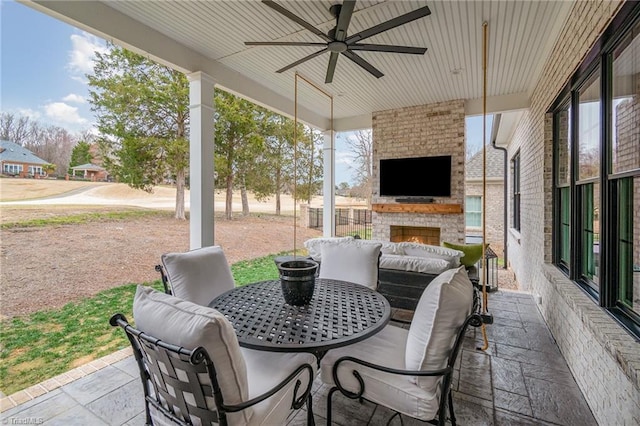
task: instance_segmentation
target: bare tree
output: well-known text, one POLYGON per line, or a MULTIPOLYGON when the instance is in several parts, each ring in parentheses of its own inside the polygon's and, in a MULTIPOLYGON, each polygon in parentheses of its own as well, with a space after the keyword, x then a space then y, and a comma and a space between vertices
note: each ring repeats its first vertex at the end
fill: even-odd
POLYGON ((12 113, 4 112, 0 114, 0 139, 10 141, 20 145, 31 138, 32 126, 29 117, 23 116, 16 116, 12 113))
POLYGON ((32 120, 28 117, 20 116, 16 116, 11 113, 2 113, 0 116, 0 139, 11 141, 24 147, 32 152, 37 156, 50 163, 56 165, 55 169, 60 173, 64 173, 68 168, 72 150, 77 141, 77 137, 68 132, 66 129, 52 125, 44 126, 38 122, 32 120))
POLYGON ((352 189, 352 193, 357 196, 366 199, 370 206, 372 197, 373 169, 373 146, 372 131, 369 129, 356 131, 353 135, 346 138, 347 143, 352 152, 354 160, 354 166, 351 167, 353 171, 352 177, 354 178, 355 184, 352 189))

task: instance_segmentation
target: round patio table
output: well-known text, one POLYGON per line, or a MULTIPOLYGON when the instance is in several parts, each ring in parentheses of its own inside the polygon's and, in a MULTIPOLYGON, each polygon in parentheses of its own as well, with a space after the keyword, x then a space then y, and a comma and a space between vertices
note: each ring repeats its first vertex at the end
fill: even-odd
POLYGON ((208 305, 221 312, 233 325, 240 345, 251 349, 287 352, 309 352, 314 354, 319 361, 328 350, 358 342, 378 332, 388 323, 390 316, 390 305, 386 298, 379 293, 364 286, 348 282, 325 279, 316 279, 313 297, 309 305, 293 306, 285 303, 279 280, 259 282, 236 288, 219 296, 208 305))

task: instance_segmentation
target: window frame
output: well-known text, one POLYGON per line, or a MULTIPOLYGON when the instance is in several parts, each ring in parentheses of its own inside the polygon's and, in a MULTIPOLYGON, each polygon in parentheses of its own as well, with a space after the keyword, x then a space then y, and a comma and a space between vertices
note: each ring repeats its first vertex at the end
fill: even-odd
MULTIPOLYGON (((640 339, 640 307, 625 306, 622 293, 623 287, 619 270, 621 239, 626 225, 621 222, 626 217, 623 210, 629 209, 628 204, 620 202, 619 198, 624 179, 635 179, 635 184, 640 183, 640 167, 612 174, 613 124, 613 110, 614 54, 620 48, 624 49, 623 41, 633 33, 635 39, 639 36, 631 31, 640 26, 640 3, 629 2, 624 5, 552 104, 548 112, 552 114, 553 155, 552 190, 553 208, 552 212, 553 226, 552 262, 635 337, 640 339), (579 146, 580 92, 594 77, 600 79, 599 92, 600 111, 599 120, 599 176, 579 180, 579 146), (592 205, 597 208, 599 232, 599 260, 598 283, 583 274, 585 267, 584 251, 589 240, 584 233, 583 219, 590 217, 582 213, 585 205, 592 205), (569 149, 569 183, 559 184, 560 162, 561 127, 560 112, 569 110, 568 124, 570 128, 569 149), (562 214, 568 206, 561 203, 566 196, 569 187, 569 262, 563 260, 562 234, 563 228, 562 214), (585 197, 590 185, 599 187, 599 206, 589 204, 585 197)), ((593 229, 595 233, 595 216, 590 216, 594 221, 593 229)), ((590 249, 595 250, 595 242, 590 249)), ((640 226, 632 222, 633 227, 640 226)))
POLYGON ((512 167, 512 228, 520 232, 521 230, 521 153, 519 149, 511 159, 512 167))
POLYGON ((466 195, 465 198, 465 227, 469 228, 480 229, 482 226, 482 196, 480 195, 466 195), (480 209, 476 211, 475 210, 471 210, 469 209, 467 199, 469 198, 475 198, 479 199, 480 205, 480 209), (479 223, 478 225, 474 225, 470 224, 467 222, 468 218, 467 218, 466 213, 477 213, 480 215, 479 218, 479 223))

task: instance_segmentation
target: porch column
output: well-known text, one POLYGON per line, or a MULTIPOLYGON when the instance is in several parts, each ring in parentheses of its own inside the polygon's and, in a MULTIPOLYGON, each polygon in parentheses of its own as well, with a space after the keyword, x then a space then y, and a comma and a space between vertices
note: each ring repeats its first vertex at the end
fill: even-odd
POLYGON ((208 75, 201 72, 196 72, 188 75, 190 98, 190 233, 190 248, 194 249, 214 245, 214 139, 215 135, 214 120, 214 80, 208 75))
POLYGON ((335 159, 335 146, 333 145, 332 130, 324 131, 324 142, 323 146, 324 160, 323 168, 324 172, 323 189, 323 237, 331 237, 335 235, 335 175, 334 171, 335 159))

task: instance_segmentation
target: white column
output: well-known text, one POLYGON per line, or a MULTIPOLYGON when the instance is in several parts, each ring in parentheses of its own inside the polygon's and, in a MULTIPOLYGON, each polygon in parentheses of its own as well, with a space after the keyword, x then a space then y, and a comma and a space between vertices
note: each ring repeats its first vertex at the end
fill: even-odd
POLYGON ((324 160, 324 165, 323 169, 324 173, 323 188, 323 237, 331 237, 335 235, 335 175, 334 171, 335 159, 335 147, 333 143, 332 130, 324 131, 324 142, 323 146, 324 160))
POLYGON ((194 249, 214 245, 214 140, 215 134, 214 111, 214 80, 209 76, 201 72, 196 72, 188 75, 190 96, 190 235, 190 248, 194 249))

